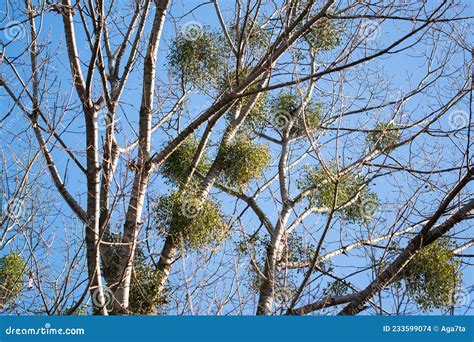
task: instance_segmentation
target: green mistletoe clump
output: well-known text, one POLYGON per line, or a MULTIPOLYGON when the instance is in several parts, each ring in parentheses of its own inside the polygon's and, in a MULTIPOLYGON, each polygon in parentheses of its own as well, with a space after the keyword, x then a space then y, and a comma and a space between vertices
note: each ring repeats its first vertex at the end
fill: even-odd
POLYGON ((425 247, 408 263, 400 274, 396 278, 394 282, 396 286, 401 286, 402 282, 404 283, 409 296, 418 306, 422 310, 426 312, 436 309, 449 309, 453 304, 453 293, 460 287, 462 278, 462 273, 460 269, 461 264, 460 259, 453 254, 454 245, 447 239, 443 239, 435 242, 425 247))
POLYGON ((323 295, 326 297, 338 297, 343 296, 348 294, 350 290, 350 286, 349 285, 346 281, 342 280, 336 280, 332 282, 329 282, 323 290, 323 295))
POLYGON ((233 187, 242 188, 248 185, 253 180, 261 178, 265 169, 268 167, 271 159, 271 153, 268 144, 256 144, 246 135, 239 135, 233 139, 233 141, 221 147, 221 152, 224 156, 223 163, 223 172, 221 176, 223 182, 233 187))
POLYGON ((153 209, 155 222, 158 228, 164 229, 169 235, 178 241, 184 243, 184 246, 192 250, 219 246, 229 235, 229 228, 225 221, 219 205, 216 201, 209 199, 198 198, 193 190, 184 190, 174 192, 169 195, 159 197, 156 202, 153 209))
POLYGON ((0 258, 0 302, 2 304, 14 301, 22 292, 24 287, 26 272, 26 262, 19 254, 11 253, 0 258))
POLYGON ((328 209, 332 208, 336 191, 336 181, 337 183, 337 195, 335 208, 341 213, 343 218, 351 222, 369 223, 379 206, 379 202, 376 194, 369 189, 365 184, 365 178, 361 175, 350 173, 337 177, 334 167, 329 168, 327 173, 323 168, 313 167, 306 167, 302 175, 298 181, 298 188, 304 191, 308 190, 310 192, 308 197, 310 207, 314 206, 324 209, 328 209))
POLYGON ((168 56, 168 62, 171 70, 176 77, 187 84, 193 85, 199 88, 206 88, 211 84, 215 84, 220 73, 219 69, 223 63, 220 51, 220 40, 219 35, 211 32, 208 27, 204 27, 196 31, 194 36, 190 37, 185 33, 181 32, 172 42, 170 48, 170 53, 168 56))
POLYGON ((160 288, 162 281, 162 276, 161 272, 155 269, 152 265, 141 263, 134 266, 131 280, 130 291, 129 309, 131 313, 138 315, 147 315, 156 314, 158 308, 166 306, 169 302, 168 293, 169 289, 160 290, 160 288))
POLYGON ((317 129, 320 123, 322 110, 322 105, 310 100, 302 107, 302 98, 292 93, 283 91, 275 97, 273 97, 268 101, 267 106, 268 107, 266 121, 278 130, 282 132, 289 129, 289 137, 297 137, 302 136, 306 133, 306 129, 311 132, 317 129))
MULTIPOLYGON (((172 153, 164 163, 161 169, 162 175, 176 183, 180 183, 184 180, 191 165, 195 155, 198 149, 199 141, 192 136, 190 136, 184 140, 180 146, 172 153)), ((197 166, 197 171, 203 174, 209 169, 209 162, 205 153, 204 153, 197 166)))
POLYGON ((247 44, 251 51, 255 52, 257 51, 261 51, 269 46, 270 42, 270 35, 259 22, 249 21, 246 24, 244 29, 240 28, 240 32, 244 31, 243 36, 247 44))
POLYGON ((323 51, 329 51, 334 49, 341 44, 342 40, 341 37, 343 30, 342 25, 338 24, 333 20, 325 18, 321 18, 313 24, 309 33, 305 35, 305 38, 310 47, 316 52, 323 51))
MULTIPOLYGON (((145 315, 155 314, 158 308, 164 307, 168 302, 168 288, 161 288, 161 272, 157 270, 154 266, 146 262, 146 258, 142 246, 138 245, 136 249, 131 280, 130 289, 129 307, 128 309, 130 314, 145 315)), ((107 236, 104 240, 108 242, 107 247, 102 251, 104 255, 103 271, 109 281, 120 274, 118 272, 119 256, 122 239, 120 234, 112 233, 107 236)), ((111 314, 114 313, 111 307, 109 309, 111 314)))
POLYGON ((376 125, 375 129, 368 133, 367 137, 367 141, 370 147, 378 149, 382 151, 387 154, 391 153, 394 149, 393 145, 397 144, 400 140, 401 135, 400 131, 393 122, 384 124, 380 123, 376 125))

